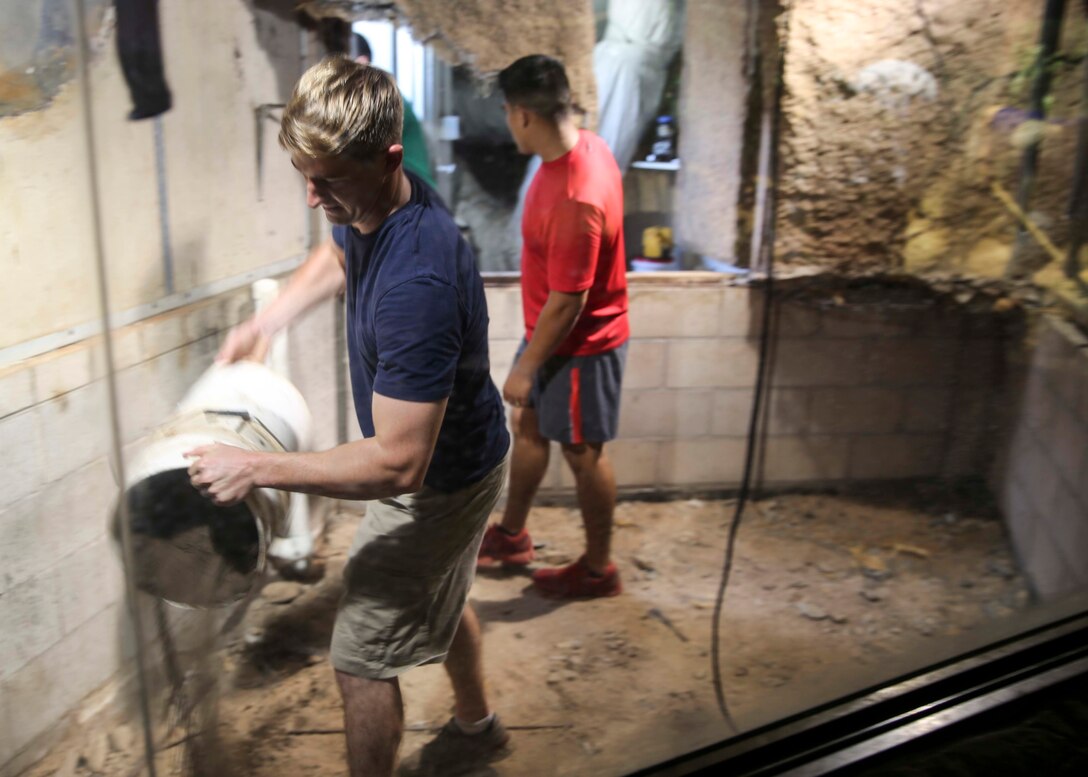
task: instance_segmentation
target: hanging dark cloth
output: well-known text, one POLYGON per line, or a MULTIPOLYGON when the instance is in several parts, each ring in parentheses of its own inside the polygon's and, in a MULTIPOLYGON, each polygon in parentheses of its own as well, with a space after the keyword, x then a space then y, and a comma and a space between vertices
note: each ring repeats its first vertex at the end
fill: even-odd
POLYGON ((132 98, 134 106, 129 115, 130 121, 153 117, 165 112, 171 108, 172 100, 165 78, 159 29, 158 0, 115 0, 118 49, 122 70, 132 98))

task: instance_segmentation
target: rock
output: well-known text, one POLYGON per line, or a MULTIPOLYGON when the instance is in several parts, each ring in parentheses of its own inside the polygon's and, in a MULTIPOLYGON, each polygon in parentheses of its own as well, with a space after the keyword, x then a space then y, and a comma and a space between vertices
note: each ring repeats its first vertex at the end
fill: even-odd
POLYGON ((553 672, 548 675, 546 681, 548 685, 553 685, 557 684, 561 682, 561 677, 559 673, 553 672))
POLYGON ((252 628, 247 630, 243 638, 244 642, 249 645, 259 644, 263 640, 264 634, 263 630, 256 628, 252 628))
POLYGON ((105 770, 106 762, 110 753, 110 746, 108 737, 99 735, 93 738, 82 754, 82 759, 93 772, 100 773, 105 770))
POLYGON ((894 552, 915 556, 919 558, 926 559, 930 558, 930 553, 927 549, 916 546, 903 543, 894 543, 893 548, 894 552))
POLYGON ((808 587, 808 583, 801 581, 794 581, 789 584, 789 587, 795 589, 803 589, 808 587))
POLYGON ((287 604, 293 601, 303 592, 303 588, 298 582, 278 581, 269 584, 262 589, 261 596, 272 604, 287 604))
POLYGON ((861 597, 870 602, 878 602, 883 600, 884 596, 883 591, 879 590, 862 589, 859 593, 861 597))
POLYGON ((772 591, 777 589, 777 584, 773 583, 765 583, 760 587, 767 591, 772 591))
POLYGON ((865 576, 870 579, 882 582, 890 578, 892 575, 890 571, 886 569, 876 569, 868 567, 863 567, 862 571, 865 576))
POLYGON ((891 576, 887 563, 884 558, 873 553, 866 553, 858 547, 852 550, 856 562, 861 569, 864 575, 870 579, 883 580, 891 576))
POLYGON ((578 673, 572 670, 566 670, 562 676, 564 681, 569 682, 578 679, 578 673))
POLYGON ((579 640, 569 640, 557 644, 556 647, 562 650, 571 651, 578 651, 582 649, 582 642, 579 640))
POLYGON ((936 622, 932 619, 928 618, 924 618, 914 622, 914 627, 916 631, 924 636, 932 636, 937 627, 936 622))
POLYGON ((78 775, 83 758, 77 751, 70 751, 64 755, 62 762, 55 772, 53 773, 54 777, 75 777, 78 775))
POLYGON ((631 560, 638 569, 648 572, 652 572, 656 571, 656 568, 652 561, 644 557, 635 555, 631 557, 631 560))
POLYGON ((804 617, 813 620, 823 620, 830 617, 828 613, 819 607, 806 602, 798 602, 795 606, 799 613, 804 617))
POLYGON ((996 601, 992 601, 984 604, 982 609, 986 616, 994 619, 1003 618, 1011 614, 1012 610, 1000 602, 996 601))
POLYGON ((114 752, 127 752, 131 751, 135 748, 137 741, 136 733, 132 726, 125 724, 121 724, 112 730, 108 736, 110 747, 114 752))
POLYGON ((834 613, 830 613, 829 617, 832 622, 836 624, 844 624, 848 622, 848 617, 844 615, 834 613))

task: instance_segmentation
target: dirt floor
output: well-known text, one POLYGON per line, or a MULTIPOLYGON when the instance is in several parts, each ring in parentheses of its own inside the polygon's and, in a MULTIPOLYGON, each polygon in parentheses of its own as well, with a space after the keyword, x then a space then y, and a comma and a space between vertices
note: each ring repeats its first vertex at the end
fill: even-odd
MULTIPOLYGON (((1011 628, 1029 598, 998 520, 915 496, 911 500, 789 494, 757 501, 745 511, 723 617, 722 668, 726 698, 736 723, 744 730, 955 652, 958 636, 1003 619, 1011 628)), ((514 753, 483 775, 619 775, 724 737, 730 733, 716 707, 710 664, 710 625, 733 501, 692 501, 620 503, 614 550, 626 588, 624 595, 608 600, 565 602, 546 600, 532 591, 527 574, 481 574, 470 596, 485 627, 485 661, 492 701, 513 733, 514 753)), ((311 585, 280 581, 266 587, 221 655, 225 691, 219 703, 220 735, 234 772, 259 777, 346 774, 339 699, 326 655, 342 569, 357 515, 335 515, 319 554, 327 574, 311 585)), ((110 730, 76 730, 28 775, 130 775, 138 765, 140 747, 131 725, 110 730)), ((407 727, 401 755, 418 750, 449 717, 451 698, 441 666, 413 670, 403 680, 407 727)), ((530 526, 543 564, 566 562, 580 554, 582 539, 578 513, 562 506, 534 509, 530 526)), ((162 773, 180 773, 180 746, 162 755, 162 773)))

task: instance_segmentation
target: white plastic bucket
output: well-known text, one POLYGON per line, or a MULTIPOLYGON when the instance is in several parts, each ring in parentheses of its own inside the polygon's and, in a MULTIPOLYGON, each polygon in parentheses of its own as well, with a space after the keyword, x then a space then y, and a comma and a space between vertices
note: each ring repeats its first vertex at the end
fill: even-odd
POLYGON ((217 442, 254 451, 296 451, 308 448, 312 421, 306 403, 291 383, 269 368, 250 361, 228 365, 215 365, 203 374, 179 404, 177 414, 157 429, 127 463, 125 488, 133 546, 134 576, 138 588, 173 603, 193 607, 211 607, 229 604, 245 597, 263 574, 271 545, 277 537, 302 547, 297 551, 308 554, 311 540, 307 530, 304 538, 291 537, 292 513, 305 509, 305 496, 271 489, 256 489, 243 503, 228 507, 216 506, 189 483, 187 450, 217 442))

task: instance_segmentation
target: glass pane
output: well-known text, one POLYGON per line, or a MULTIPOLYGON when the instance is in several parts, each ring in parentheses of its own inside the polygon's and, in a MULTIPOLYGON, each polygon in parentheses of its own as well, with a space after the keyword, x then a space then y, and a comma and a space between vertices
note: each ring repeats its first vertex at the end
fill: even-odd
MULTIPOLYGON (((1088 540, 1088 362, 1086 358, 1086 22, 1082 3, 710 0, 504 3, 400 3, 374 11, 357 3, 193 2, 156 4, 34 0, 0 10, 0 156, 5 269, 0 340, 0 773, 341 774, 364 751, 445 771, 471 763, 493 775, 627 774, 845 699, 1083 611, 1088 540), (367 38, 372 66, 390 70, 406 111, 398 157, 327 117, 281 122, 301 74, 331 53, 359 54, 352 32, 367 38), (570 83, 568 100, 497 76, 522 55, 555 56, 570 83), (388 726, 377 747, 366 744, 343 701, 388 726), (465 600, 480 625, 456 632, 465 600)), ((316 111, 360 98, 329 83, 310 95, 316 111)))

